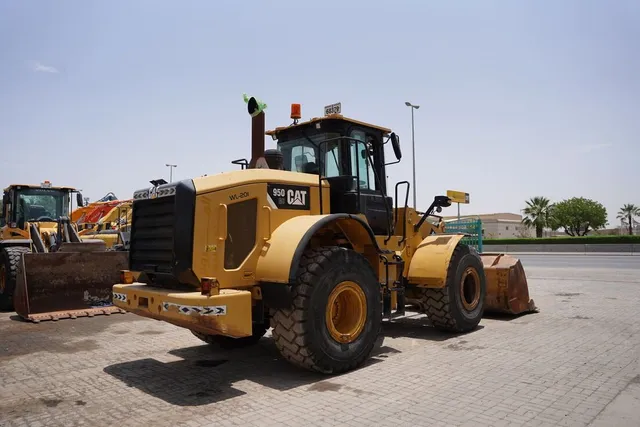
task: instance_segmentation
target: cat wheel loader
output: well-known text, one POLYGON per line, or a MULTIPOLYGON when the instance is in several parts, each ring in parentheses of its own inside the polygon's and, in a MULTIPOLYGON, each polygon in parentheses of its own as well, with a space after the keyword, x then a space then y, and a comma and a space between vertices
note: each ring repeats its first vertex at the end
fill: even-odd
POLYGON ((0 310, 15 310, 20 317, 29 321, 53 320, 125 312, 111 304, 111 287, 119 277, 119 270, 127 268, 128 261, 126 252, 108 251, 104 241, 97 239, 81 239, 70 219, 71 194, 76 193, 80 205, 83 196, 71 187, 55 187, 46 181, 39 185, 11 185, 4 190, 2 203, 3 225, 0 231, 0 310))
POLYGON ((402 181, 389 190, 386 178, 386 167, 401 160, 399 137, 389 129, 333 114, 300 122, 300 104, 292 104, 292 124, 265 133, 277 141, 277 150, 265 150, 264 104, 253 98, 245 98, 252 121, 252 157, 231 162, 241 165, 241 169, 142 189, 134 193, 129 256, 130 268, 121 272, 121 282, 113 286, 114 305, 133 313, 186 328, 203 341, 225 347, 239 347, 256 343, 271 326, 276 346, 287 361, 303 368, 331 375, 360 367, 378 343, 382 322, 404 315, 408 300, 427 316, 435 328, 450 333, 466 333, 476 328, 488 307, 509 313, 526 312, 533 303, 528 297, 526 279, 519 260, 503 256, 486 261, 472 248, 460 242, 464 235, 443 234, 442 223, 432 219, 434 214, 452 203, 446 196, 436 196, 428 210, 421 215, 407 205, 410 182, 402 181), (397 161, 388 162, 384 148, 390 142, 397 161), (396 207, 388 193, 394 191, 396 207))

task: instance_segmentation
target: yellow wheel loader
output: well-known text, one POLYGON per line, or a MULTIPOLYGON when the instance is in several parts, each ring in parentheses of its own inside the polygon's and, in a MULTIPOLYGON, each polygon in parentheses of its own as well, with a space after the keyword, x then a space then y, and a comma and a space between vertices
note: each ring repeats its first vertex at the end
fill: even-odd
MULTIPOLYGON (((461 241, 463 235, 443 235, 442 221, 432 215, 452 203, 446 196, 437 196, 422 216, 407 205, 410 183, 403 181, 388 189, 385 168, 401 160, 399 138, 389 129, 333 114, 299 123, 299 104, 292 104, 292 124, 265 133, 277 141, 277 150, 265 150, 264 104, 250 97, 247 108, 252 118, 252 160, 241 159, 232 163, 242 165, 239 170, 155 186, 134 192, 129 256, 130 269, 121 272, 121 282, 113 286, 113 303, 128 312, 182 326, 207 343, 230 347, 246 346, 258 341, 271 326, 275 344, 285 359, 302 368, 325 373, 341 373, 358 367, 368 358, 378 341, 383 320, 403 316, 408 300, 427 315, 434 327, 446 332, 465 333, 477 327, 487 306, 487 298, 500 298, 493 308, 513 313, 510 298, 496 295, 504 289, 527 289, 520 261, 501 257, 502 262, 483 264, 482 256, 461 241), (397 161, 388 162, 384 148, 390 142, 397 161), (388 193, 394 191, 396 207, 388 193)), ((517 296, 529 308, 529 296, 519 292, 517 296)))
POLYGON ((128 235, 132 212, 131 204, 131 200, 114 200, 107 202, 98 202, 76 209, 72 214, 72 218, 79 229, 78 234, 82 240, 97 239, 104 241, 108 249, 113 250, 128 250, 129 244, 128 235))
POLYGON ((127 268, 127 253, 120 251, 108 251, 104 241, 96 239, 82 240, 69 218, 72 193, 77 193, 78 203, 82 203, 82 195, 70 187, 55 187, 47 180, 40 185, 11 185, 4 190, 2 203, 3 225, 0 231, 0 310, 15 310, 23 319, 32 321, 49 320, 125 312, 111 304, 111 287, 119 277, 119 270, 127 268))

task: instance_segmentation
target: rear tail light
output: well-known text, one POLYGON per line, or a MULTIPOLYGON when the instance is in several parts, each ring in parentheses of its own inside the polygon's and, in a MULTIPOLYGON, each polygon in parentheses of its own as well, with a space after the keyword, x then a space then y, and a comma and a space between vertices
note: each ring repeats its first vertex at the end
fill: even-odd
POLYGON ((127 270, 121 270, 120 273, 120 279, 121 283, 126 284, 132 284, 133 282, 133 275, 131 271, 127 270))
POLYGON ((209 296, 218 294, 218 281, 214 278, 206 277, 201 279, 201 294, 209 296))

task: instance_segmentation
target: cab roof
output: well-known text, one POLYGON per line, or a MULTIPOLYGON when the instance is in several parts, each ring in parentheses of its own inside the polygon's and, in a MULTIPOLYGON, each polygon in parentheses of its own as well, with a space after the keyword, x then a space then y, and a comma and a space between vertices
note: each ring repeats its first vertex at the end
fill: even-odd
POLYGON ((391 133, 391 129, 386 128, 375 125, 346 117, 340 114, 331 114, 321 117, 315 117, 303 122, 299 122, 299 123, 281 127, 277 127, 273 130, 269 130, 264 133, 267 135, 272 136, 276 135, 281 131, 285 130, 289 130, 299 128, 327 120, 339 120, 344 121, 358 125, 367 127, 381 131, 383 134, 385 136, 391 133))
POLYGON ((46 189, 60 190, 69 191, 77 191, 75 188, 66 186, 44 186, 40 184, 35 185, 33 184, 11 184, 4 189, 4 191, 8 191, 12 188, 20 187, 23 188, 46 189))

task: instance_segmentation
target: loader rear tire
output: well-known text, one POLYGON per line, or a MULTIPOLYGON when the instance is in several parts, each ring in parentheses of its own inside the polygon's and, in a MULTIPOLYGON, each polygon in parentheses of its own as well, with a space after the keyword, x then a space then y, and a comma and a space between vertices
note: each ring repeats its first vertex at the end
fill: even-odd
POLYGON ((242 348, 257 344, 261 338, 265 335, 269 328, 269 323, 253 323, 253 332, 251 336, 236 338, 220 335, 210 335, 192 330, 191 331, 195 336, 208 344, 219 347, 223 349, 233 349, 242 348))
POLYGON ((13 298, 13 294, 15 289, 18 265, 21 259, 22 254, 30 252, 29 248, 23 247, 5 247, 0 252, 0 310, 5 311, 11 311, 14 309, 13 298))
POLYGON ((370 264, 360 253, 341 247, 329 246, 305 250, 297 271, 297 279, 291 290, 293 304, 289 309, 276 309, 272 317, 273 335, 276 346, 283 357, 296 366, 325 374, 337 374, 357 368, 366 361, 377 344, 381 333, 382 311, 380 285, 370 264))
POLYGON ((420 306, 435 328, 445 332, 464 333, 475 329, 481 320, 484 310, 484 301, 486 293, 486 281, 482 261, 478 254, 465 244, 458 244, 453 253, 448 269, 446 282, 444 288, 421 288, 420 306))

